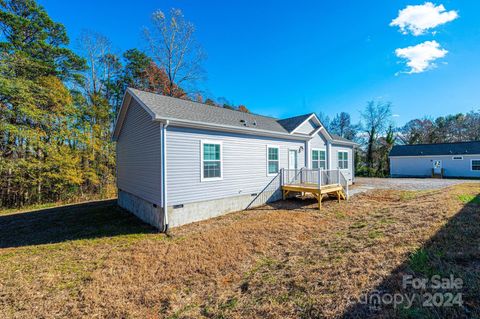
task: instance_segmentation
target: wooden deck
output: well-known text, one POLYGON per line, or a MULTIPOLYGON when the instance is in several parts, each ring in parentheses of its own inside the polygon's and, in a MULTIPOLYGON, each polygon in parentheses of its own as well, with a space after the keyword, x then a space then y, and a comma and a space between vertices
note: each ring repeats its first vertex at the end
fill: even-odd
POLYGON ((334 184, 324 185, 320 187, 316 184, 287 184, 282 186, 283 199, 285 199, 288 194, 293 192, 298 193, 309 193, 313 195, 318 201, 318 207, 320 211, 321 207, 322 200, 324 195, 335 195, 338 199, 339 203, 341 199, 346 199, 346 194, 345 196, 344 190, 342 186, 338 184, 334 184))

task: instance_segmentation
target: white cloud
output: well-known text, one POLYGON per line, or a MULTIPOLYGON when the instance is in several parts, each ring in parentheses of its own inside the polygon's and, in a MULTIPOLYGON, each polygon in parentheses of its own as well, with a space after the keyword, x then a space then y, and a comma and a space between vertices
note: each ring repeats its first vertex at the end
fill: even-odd
POLYGON ((443 5, 435 6, 432 2, 427 2, 422 5, 409 5, 404 9, 399 11, 399 16, 390 22, 390 26, 398 26, 403 34, 408 34, 409 32, 415 36, 421 35, 425 33, 430 29, 432 29, 438 26, 454 20, 459 17, 456 10, 447 11, 443 5))
POLYGON ((400 117, 400 115, 398 114, 393 114, 392 117, 400 117))
POLYGON ((399 48, 395 50, 396 56, 407 60, 406 64, 411 69, 407 73, 411 74, 414 73, 420 73, 425 71, 436 66, 433 62, 437 59, 442 58, 449 52, 441 47, 439 43, 435 41, 426 41, 415 46, 411 46, 404 48, 399 48))

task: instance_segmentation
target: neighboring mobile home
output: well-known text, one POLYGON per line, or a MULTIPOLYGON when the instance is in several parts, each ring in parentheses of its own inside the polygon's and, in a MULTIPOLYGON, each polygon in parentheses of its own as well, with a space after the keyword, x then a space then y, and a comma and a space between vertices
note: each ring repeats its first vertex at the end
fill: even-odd
POLYGON ((355 143, 329 133, 314 113, 279 120, 274 118, 236 111, 132 89, 127 89, 118 117, 113 136, 116 142, 118 202, 120 206, 132 212, 145 221, 164 231, 168 228, 263 204, 281 198, 279 173, 282 168, 294 170, 305 168, 322 170, 337 169, 350 184, 354 181, 353 159, 355 143))
POLYGON ((474 141, 470 142, 447 143, 431 144, 403 145, 393 147, 389 155, 390 163, 390 175, 393 177, 430 177, 437 176, 449 178, 480 178, 480 141, 474 141))

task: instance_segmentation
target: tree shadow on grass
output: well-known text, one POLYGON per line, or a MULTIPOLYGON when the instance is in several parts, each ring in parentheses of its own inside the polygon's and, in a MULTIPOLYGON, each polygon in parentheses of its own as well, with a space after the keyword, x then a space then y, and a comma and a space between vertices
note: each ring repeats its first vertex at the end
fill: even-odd
POLYGON ((127 234, 156 233, 156 228, 144 223, 133 215, 127 212, 116 205, 116 200, 107 200, 80 204, 21 213, 17 213, 0 216, 0 248, 17 247, 62 242, 70 240, 89 239, 127 234))
MULTIPOLYGON (((466 200, 460 199, 467 204, 454 216, 432 237, 421 248, 417 250, 401 265, 394 270, 391 274, 372 290, 368 292, 345 311, 342 318, 480 318, 480 195, 471 196, 466 200), (410 280, 403 285, 406 276, 410 276, 416 279, 432 279, 432 276, 439 276, 440 279, 453 277, 462 279, 462 288, 456 289, 446 289, 431 287, 432 281, 426 284, 426 289, 411 286, 410 280), (390 300, 389 296, 402 296, 404 302, 394 307, 390 300), (410 307, 404 297, 416 297, 410 307), (458 305, 458 299, 452 299, 460 293, 463 305, 458 305), (449 301, 453 301, 451 306, 449 301)), ((400 303, 402 297, 397 297, 400 303)))

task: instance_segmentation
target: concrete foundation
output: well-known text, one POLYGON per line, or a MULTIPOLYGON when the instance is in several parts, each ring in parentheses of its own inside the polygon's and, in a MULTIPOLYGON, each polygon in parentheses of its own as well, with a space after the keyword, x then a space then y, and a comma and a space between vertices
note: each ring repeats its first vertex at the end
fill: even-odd
MULTIPOLYGON (((168 218, 169 228, 176 227, 190 223, 204 220, 223 215, 229 213, 255 207, 281 199, 281 191, 276 189, 272 190, 265 190, 259 195, 255 194, 251 194, 198 202, 182 204, 168 207, 168 218)), ((162 208, 132 194, 118 189, 118 205, 123 208, 131 212, 143 221, 159 229, 163 229, 163 212, 162 208)))
POLYGON ((159 229, 163 229, 163 209, 159 206, 149 202, 130 193, 118 189, 118 205, 123 208, 127 210, 135 215, 143 221, 159 229))
POLYGON ((262 192, 259 196, 249 194, 213 200, 203 201, 168 207, 169 227, 174 227, 190 223, 208 219, 229 213, 259 206, 269 202, 281 199, 281 192, 277 190, 262 192))

